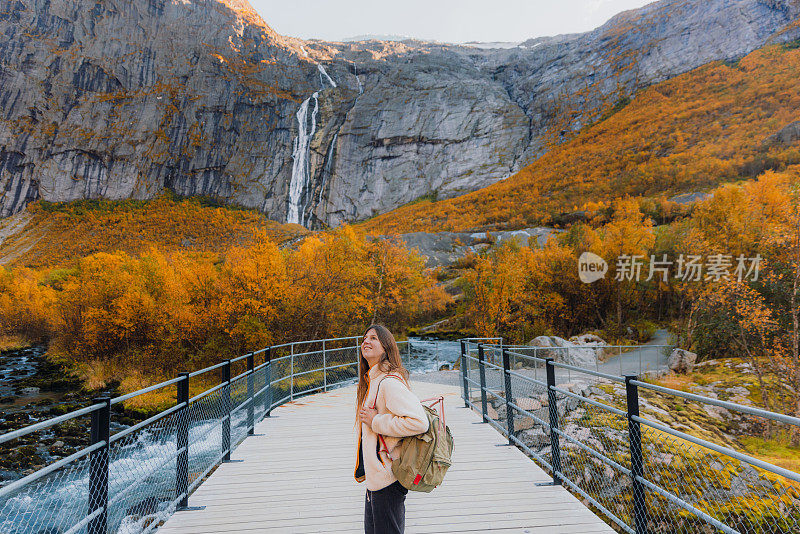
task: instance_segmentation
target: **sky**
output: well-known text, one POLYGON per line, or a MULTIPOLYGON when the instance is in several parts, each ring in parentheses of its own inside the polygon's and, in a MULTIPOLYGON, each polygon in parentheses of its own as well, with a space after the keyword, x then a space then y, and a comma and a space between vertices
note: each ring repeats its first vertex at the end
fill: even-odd
POLYGON ((390 2, 377 0, 248 0, 269 26, 280 34, 307 39, 313 38, 334 41, 361 35, 401 35, 420 39, 456 43, 472 41, 522 41, 535 37, 588 31, 601 25, 616 13, 648 4, 653 0, 394 0, 390 2))

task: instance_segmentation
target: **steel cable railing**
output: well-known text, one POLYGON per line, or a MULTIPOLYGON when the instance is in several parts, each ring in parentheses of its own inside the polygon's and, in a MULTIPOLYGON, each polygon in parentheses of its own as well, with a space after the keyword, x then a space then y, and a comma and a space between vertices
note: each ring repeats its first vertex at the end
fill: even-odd
POLYGON ((358 375, 358 336, 289 343, 265 348, 197 371, 180 373, 178 377, 137 391, 113 398, 100 397, 90 406, 0 435, 0 445, 7 447, 17 439, 33 443, 52 442, 57 439, 75 451, 0 488, 0 533, 9 534, 50 532, 100 534, 113 532, 129 534, 153 532, 175 511, 188 508, 190 495, 219 464, 230 460, 231 453, 275 407, 296 397, 354 382, 358 375), (128 427, 114 423, 114 406, 146 394, 164 394, 174 386, 175 404, 157 414, 128 427), (190 390, 205 388, 191 397, 190 390))
MULTIPOLYGON (((793 430, 800 429, 799 418, 651 384, 632 374, 621 376, 560 361, 570 359, 565 352, 575 348, 512 347, 462 340, 461 369, 465 405, 481 413, 482 418, 549 471, 554 485, 563 485, 599 511, 619 530, 636 534, 663 532, 691 533, 722 532, 733 534, 800 532, 800 474, 741 451, 734 437, 714 427, 703 428, 658 406, 671 398, 698 405, 708 413, 738 413, 738 418, 716 418, 722 428, 737 424, 750 429, 762 428, 765 422, 784 425, 793 430), (588 382, 572 381, 579 376, 588 382)), ((687 409, 679 403, 676 412, 687 409)), ((589 345, 578 350, 598 349, 589 345)))

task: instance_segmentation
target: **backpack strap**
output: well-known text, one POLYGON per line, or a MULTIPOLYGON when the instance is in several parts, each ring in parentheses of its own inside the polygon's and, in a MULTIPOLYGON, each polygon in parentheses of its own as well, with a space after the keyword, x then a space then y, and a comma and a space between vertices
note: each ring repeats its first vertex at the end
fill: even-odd
POLYGON ((377 398, 379 391, 380 386, 382 382, 385 378, 395 378, 399 380, 405 384, 407 388, 409 386, 408 385, 406 381, 400 376, 396 374, 388 374, 382 378, 378 384, 378 385, 376 389, 376 395, 373 404, 372 408, 374 409, 376 408, 377 398))
POLYGON ((440 427, 442 428, 446 427, 445 415, 444 408, 444 397, 441 395, 420 400, 423 403, 433 401, 432 407, 438 403, 440 407, 438 411, 440 415, 440 427))
MULTIPOLYGON (((376 394, 375 399, 373 403, 372 409, 376 409, 377 398, 380 386, 382 382, 385 378, 396 378, 402 382, 408 387, 407 383, 401 376, 394 374, 388 374, 380 380, 376 389, 376 394)), ((390 457, 391 455, 388 450, 388 448, 382 435, 376 433, 381 444, 382 444, 383 448, 380 452, 386 452, 390 457)), ((381 460, 382 464, 384 462, 381 460)))

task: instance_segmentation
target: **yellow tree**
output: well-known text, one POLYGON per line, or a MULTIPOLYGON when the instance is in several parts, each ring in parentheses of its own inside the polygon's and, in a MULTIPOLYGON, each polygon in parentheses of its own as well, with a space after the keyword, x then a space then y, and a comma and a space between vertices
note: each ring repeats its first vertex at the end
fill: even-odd
POLYGON ((526 247, 522 249, 510 244, 504 244, 487 256, 475 258, 474 265, 464 276, 462 282, 469 303, 467 313, 475 327, 476 333, 483 337, 494 337, 505 332, 503 328, 520 319, 513 314, 518 308, 523 293, 526 268, 530 255, 530 249, 526 247))
POLYGON ((623 305, 627 308, 633 306, 637 299, 637 280, 647 278, 649 267, 649 252, 653 247, 655 240, 652 221, 641 213, 638 202, 630 197, 614 202, 614 213, 611 221, 597 231, 588 232, 586 237, 589 251, 599 255, 609 263, 609 271, 605 279, 593 283, 593 288, 600 291, 609 290, 616 302, 616 322, 618 329, 623 323, 623 305))

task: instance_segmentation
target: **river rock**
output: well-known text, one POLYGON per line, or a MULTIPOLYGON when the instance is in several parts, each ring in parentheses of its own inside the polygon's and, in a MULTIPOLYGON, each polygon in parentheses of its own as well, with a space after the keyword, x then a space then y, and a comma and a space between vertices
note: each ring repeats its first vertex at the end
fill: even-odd
POLYGON ((583 367, 594 367, 597 360, 596 352, 594 348, 588 348, 580 347, 576 344, 562 338, 555 336, 540 336, 530 341, 529 346, 536 347, 541 347, 546 350, 538 350, 536 356, 540 358, 553 358, 555 361, 583 367))
POLYGON ((529 411, 533 411, 538 410, 542 408, 541 402, 537 399, 532 398, 528 397, 520 397, 522 398, 515 399, 514 403, 522 409, 529 411))
POLYGON ((675 348, 670 355, 668 361, 668 365, 669 369, 677 373, 686 373, 692 370, 697 359, 697 355, 695 353, 685 350, 686 349, 675 348))
POLYGON ((529 447, 537 449, 545 445, 550 445, 550 437, 546 434, 542 428, 538 427, 521 431, 518 436, 520 440, 527 444, 529 447))

